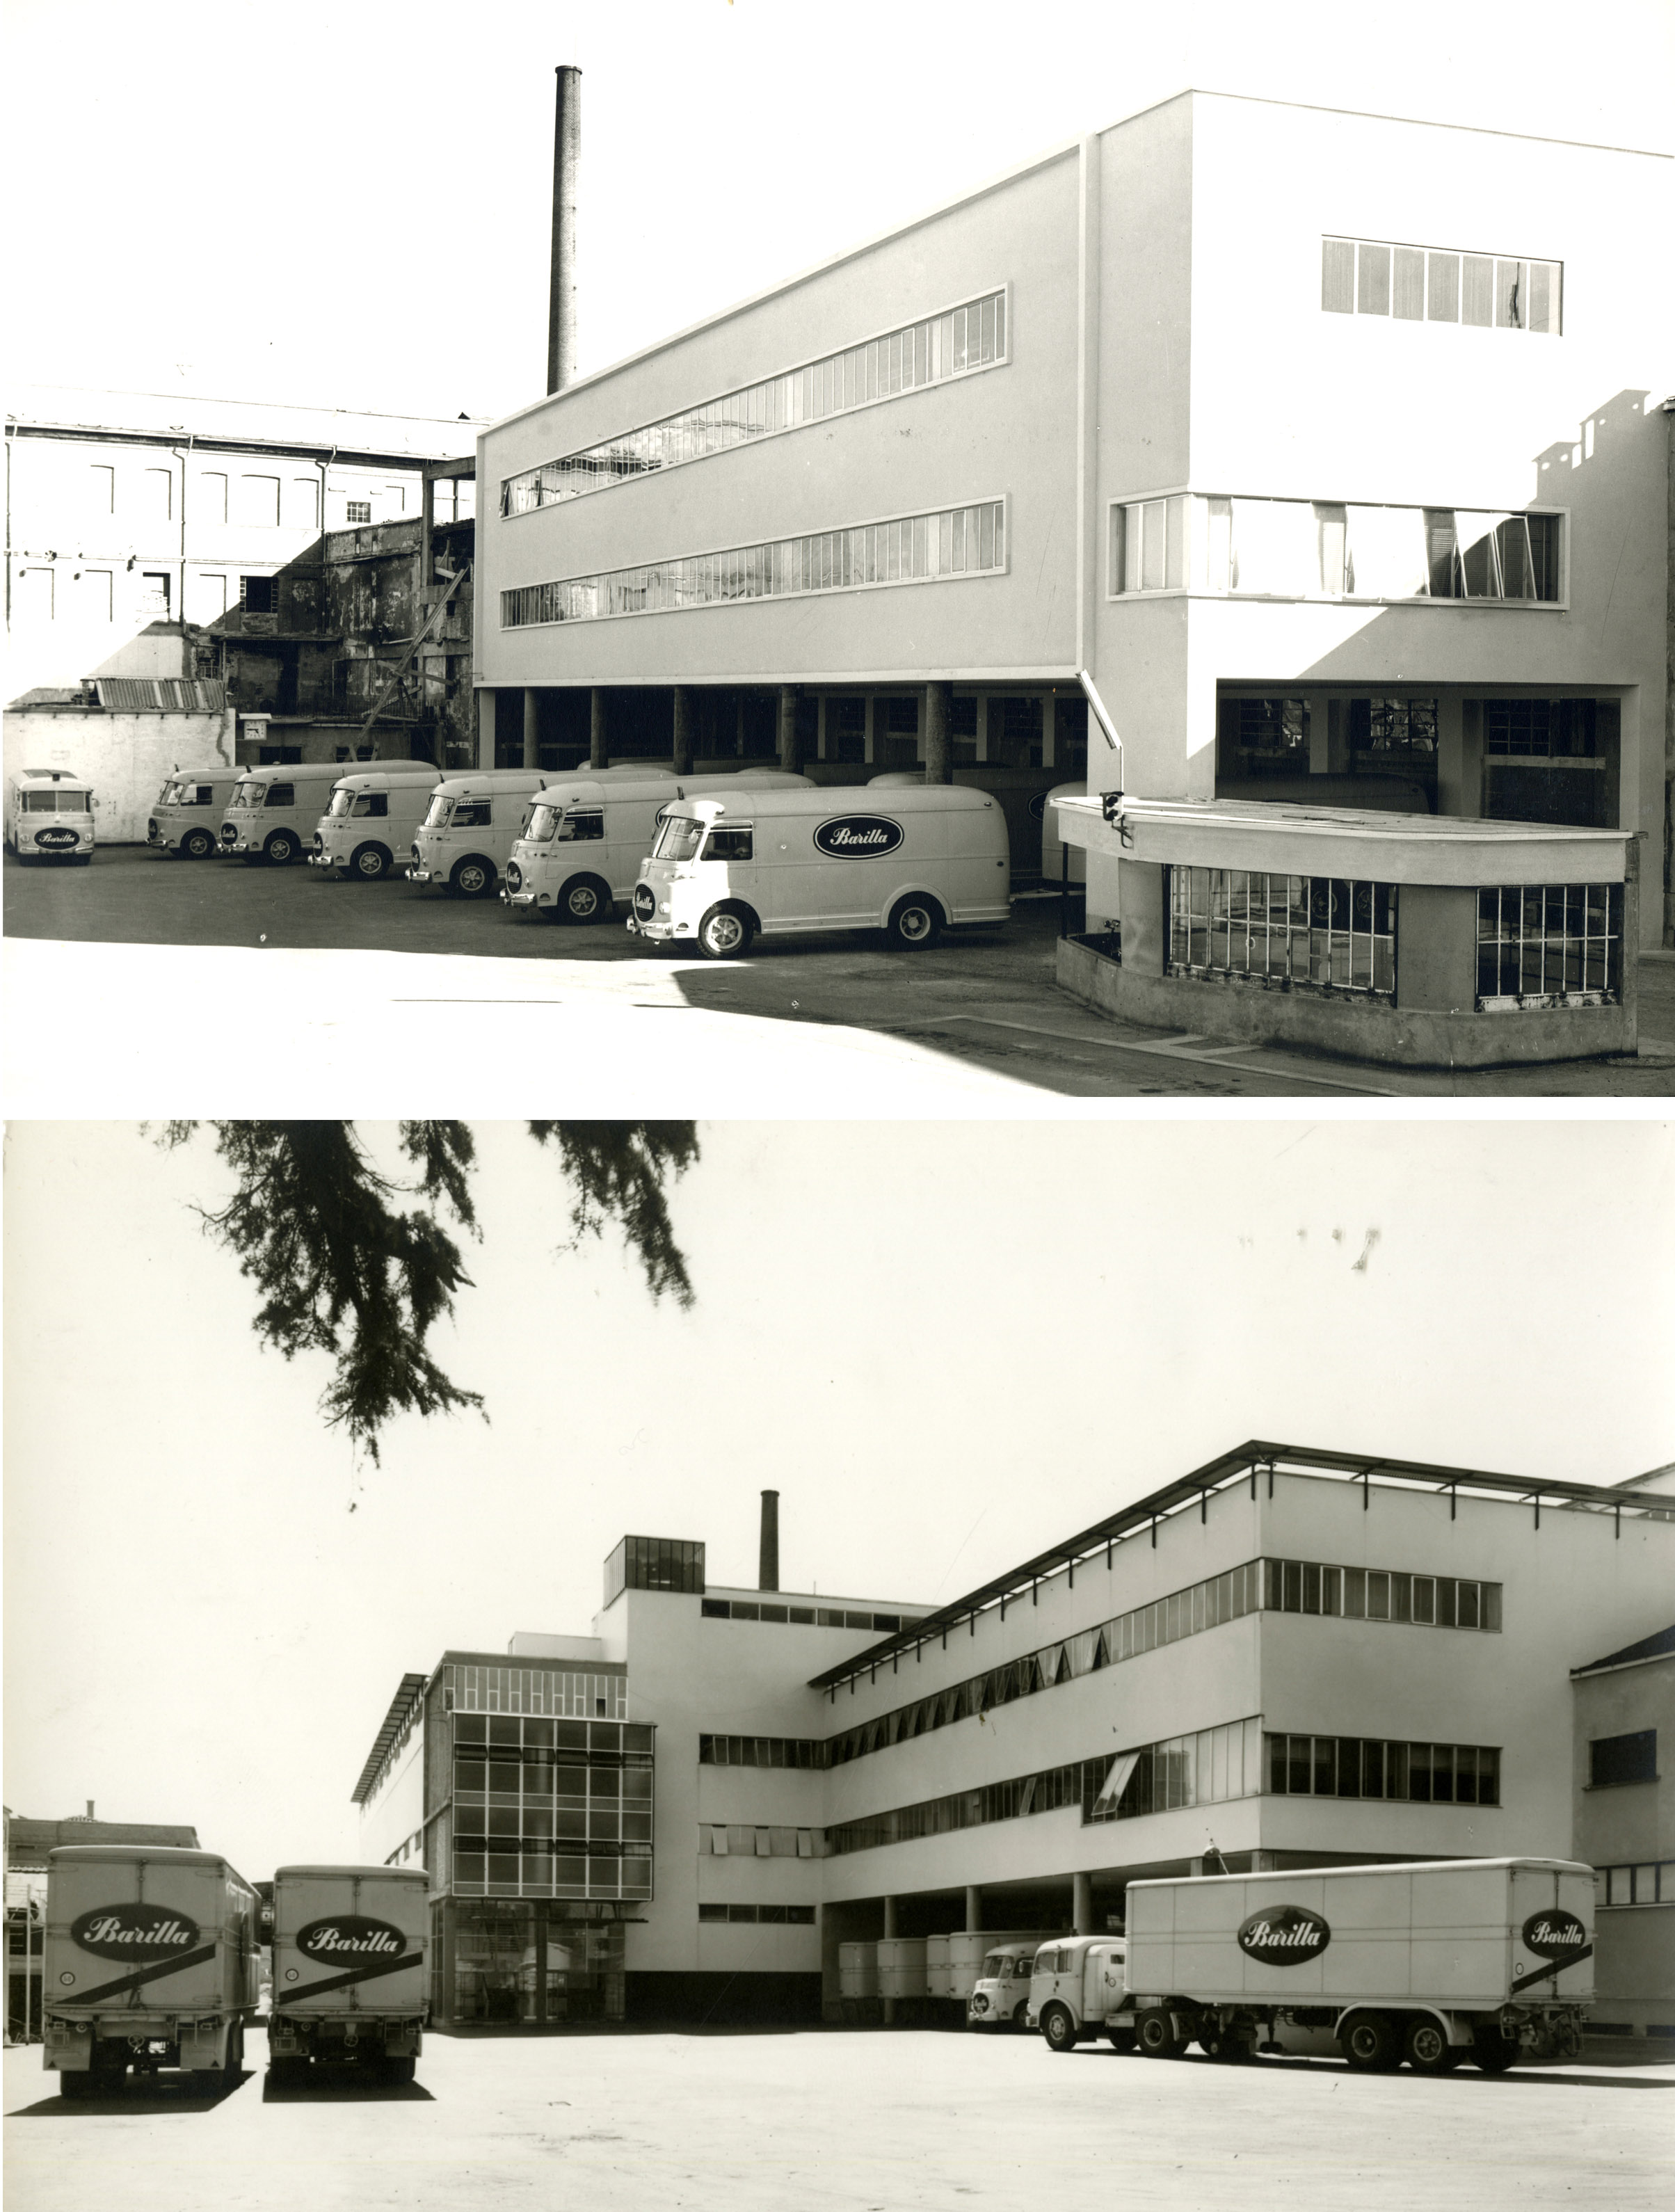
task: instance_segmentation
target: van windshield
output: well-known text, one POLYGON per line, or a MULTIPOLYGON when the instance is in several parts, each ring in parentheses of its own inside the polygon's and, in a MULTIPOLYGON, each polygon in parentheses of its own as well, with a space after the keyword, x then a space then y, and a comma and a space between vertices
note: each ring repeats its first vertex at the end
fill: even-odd
POLYGON ((703 821, 677 815, 666 818, 659 828, 652 857, 678 862, 691 860, 695 855, 705 834, 706 825, 703 821))
POLYGON ((165 806, 181 802, 182 786, 178 781, 169 781, 161 788, 156 804, 160 806, 165 806))
POLYGON ((349 815, 356 794, 346 788, 339 788, 333 791, 327 811, 327 818, 342 818, 349 815))
POLYGON ((58 787, 52 789, 33 791, 25 794, 23 811, 46 812, 84 813, 89 811, 88 793, 58 787))
POLYGON ((538 842, 549 842, 553 839, 561 810, 552 805, 537 805, 531 811, 524 835, 528 841, 538 842))
POLYGON ((229 804, 232 808, 260 808, 264 802, 266 786, 255 781, 238 783, 232 794, 229 804))
POLYGON ((451 797, 440 793, 433 796, 422 825, 426 828, 440 828, 446 824, 454 803, 451 797))

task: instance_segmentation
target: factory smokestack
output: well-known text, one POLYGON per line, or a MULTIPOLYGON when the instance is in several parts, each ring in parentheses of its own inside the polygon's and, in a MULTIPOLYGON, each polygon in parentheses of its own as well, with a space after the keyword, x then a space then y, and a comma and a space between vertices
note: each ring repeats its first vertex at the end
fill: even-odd
POLYGON ((759 1588, 764 1591, 776 1591, 780 1589, 778 1524, 779 1492, 766 1488, 762 1493, 759 1574, 759 1588))
POLYGON ((576 372, 576 297, 575 258, 577 193, 580 130, 580 69, 561 64, 555 70, 556 84, 547 392, 558 392, 574 380, 576 372))

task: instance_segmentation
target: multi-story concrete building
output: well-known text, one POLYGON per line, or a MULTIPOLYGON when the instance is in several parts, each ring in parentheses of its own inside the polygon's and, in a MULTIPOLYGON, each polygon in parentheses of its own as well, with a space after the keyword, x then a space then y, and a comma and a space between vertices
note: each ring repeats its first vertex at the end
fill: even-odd
POLYGON ((1402 1056, 1514 1058, 1631 1042, 1628 948, 1660 941, 1666 563, 1660 389, 1672 310, 1639 282, 1638 223, 1671 173, 1660 156, 1192 92, 1024 167, 986 189, 533 404, 483 434, 476 681, 495 692, 503 757, 567 728, 591 692, 598 740, 628 703, 667 749, 732 747, 732 696, 777 696, 780 752, 828 779, 923 763, 928 776, 1086 775, 1091 799, 1059 817, 1089 852, 1089 944, 1066 952, 1065 980, 1144 1018, 1271 1030, 1402 1056), (1636 908, 1640 838, 1647 838, 1648 896, 1636 908))
POLYGON ((1630 1492, 1252 1443, 940 1607, 709 1585, 701 1545, 628 1537, 607 1564, 605 1604, 588 1638, 515 1636, 507 1654, 447 1653, 430 1674, 405 1676, 357 1785, 365 1857, 426 1863, 438 1887, 435 2007, 445 2020, 753 2010, 793 2018, 835 2003, 840 1942, 970 1928, 1101 1928, 1121 1920, 1129 1880, 1193 1870, 1213 1848, 1232 1869, 1573 1851, 1569 1668, 1654 1630, 1666 1613, 1675 1522, 1660 1500, 1630 1492))

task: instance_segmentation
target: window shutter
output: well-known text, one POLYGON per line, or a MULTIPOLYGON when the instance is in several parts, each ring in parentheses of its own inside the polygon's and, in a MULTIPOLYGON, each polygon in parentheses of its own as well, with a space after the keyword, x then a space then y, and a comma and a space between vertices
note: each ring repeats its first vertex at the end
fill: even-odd
POLYGON ((1391 249, 1387 246, 1362 242, 1357 247, 1357 309, 1360 313, 1389 314, 1390 307, 1391 249))
POLYGON ((1494 321, 1494 264, 1491 258, 1468 254, 1463 258, 1463 321, 1470 326, 1490 327, 1494 321))
POLYGON ((1426 255, 1422 249, 1402 246, 1394 249, 1394 283, 1393 313, 1398 319, 1423 320, 1425 313, 1426 255))
POLYGON ((1457 253, 1432 252, 1428 256, 1428 319, 1456 323, 1460 318, 1460 257, 1457 253))
POLYGON ((1321 306, 1324 312, 1350 313, 1354 312, 1355 276, 1355 248, 1350 240, 1327 239, 1323 240, 1322 257, 1321 306))

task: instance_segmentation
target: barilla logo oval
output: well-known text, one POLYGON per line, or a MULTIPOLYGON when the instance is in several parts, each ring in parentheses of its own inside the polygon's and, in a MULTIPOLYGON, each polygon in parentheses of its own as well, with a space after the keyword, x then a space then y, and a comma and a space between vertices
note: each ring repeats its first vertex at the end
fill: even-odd
POLYGON ((402 1931, 385 1921, 358 1915, 337 1915, 311 1922, 300 1929, 295 1940, 298 1949, 308 1959, 326 1963, 396 1957, 407 1950, 407 1939, 402 1931))
POLYGON ((1330 1926, 1319 1913, 1300 1905, 1285 1905, 1255 1911, 1242 1923, 1236 1934, 1238 1947, 1247 1954, 1266 1965, 1284 1966, 1299 1964, 1320 1956, 1331 1942, 1330 1926))
POLYGON ((655 896, 649 886, 643 883, 637 885, 633 895, 633 905, 635 915, 642 920, 649 920, 654 915, 656 908, 655 896))
POLYGON ((59 849, 75 847, 79 842, 78 833, 71 829, 51 828, 35 833, 34 842, 38 847, 59 849))
POLYGON ((833 857, 877 857, 893 851, 902 843, 905 833, 901 825, 891 817, 858 814, 833 818, 821 823, 814 830, 813 841, 818 851, 833 857))
POLYGON ((1522 1939, 1526 1948, 1539 1958, 1560 1960, 1587 1948, 1589 1941, 1586 1928, 1577 1917, 1569 1911, 1555 1908, 1532 1915, 1522 1925, 1522 1939))
POLYGON ((200 1941, 197 1923, 185 1915, 161 1905, 127 1904, 95 1908, 80 1916, 70 1926, 71 1941, 78 1947, 100 1956, 112 1959, 147 1960, 162 1958, 192 1948, 200 1941))
POLYGON ((1044 821, 1047 801, 1047 793, 1041 793, 1034 795, 1029 801, 1028 811, 1030 817, 1039 823, 1044 821))

